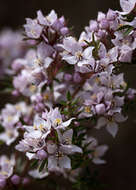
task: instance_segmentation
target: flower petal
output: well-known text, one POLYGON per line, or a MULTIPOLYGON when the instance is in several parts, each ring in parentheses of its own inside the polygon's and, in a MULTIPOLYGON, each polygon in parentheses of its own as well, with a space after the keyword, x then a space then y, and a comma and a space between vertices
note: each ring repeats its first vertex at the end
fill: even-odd
POLYGON ((109 133, 114 137, 115 137, 118 131, 118 127, 117 123, 113 122, 109 122, 106 128, 109 133))

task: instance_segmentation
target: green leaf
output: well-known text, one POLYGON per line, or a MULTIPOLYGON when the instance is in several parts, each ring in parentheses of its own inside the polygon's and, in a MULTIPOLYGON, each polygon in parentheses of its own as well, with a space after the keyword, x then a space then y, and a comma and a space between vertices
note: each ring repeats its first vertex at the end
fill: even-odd
POLYGON ((34 160, 31 164, 30 166, 31 168, 35 168, 37 166, 38 162, 38 160, 34 160))
POLYGON ((124 26, 120 26, 117 30, 118 31, 125 30, 124 33, 125 36, 129 35, 129 33, 135 28, 133 26, 127 25, 122 25, 124 26))
POLYGON ((39 168, 39 172, 41 172, 44 168, 45 165, 47 161, 46 159, 44 160, 43 160, 39 168))
POLYGON ((67 104, 65 101, 61 101, 60 104, 64 106, 68 105, 67 104))
POLYGON ((68 101, 71 101, 72 99, 72 97, 70 91, 68 91, 66 96, 68 101))

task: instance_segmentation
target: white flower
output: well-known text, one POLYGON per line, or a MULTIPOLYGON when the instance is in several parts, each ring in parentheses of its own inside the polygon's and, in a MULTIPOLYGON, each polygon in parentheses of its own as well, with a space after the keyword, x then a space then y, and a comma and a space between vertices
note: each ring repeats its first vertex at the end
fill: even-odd
POLYGON ((94 63, 94 58, 92 57, 92 53, 93 47, 89 47, 84 50, 82 48, 80 43, 75 40, 76 39, 72 37, 68 37, 64 39, 63 44, 65 45, 59 45, 65 50, 62 55, 62 59, 66 61, 70 64, 76 64, 80 67, 91 63, 94 63))
POLYGON ((102 145, 98 146, 98 144, 97 140, 93 137, 85 137, 87 138, 83 141, 83 145, 84 145, 86 146, 87 144, 87 150, 90 151, 89 155, 88 155, 91 160, 92 158, 92 162, 95 164, 102 164, 106 163, 105 160, 101 159, 101 158, 105 153, 108 149, 108 146, 106 145, 102 145))
POLYGON ((34 122, 33 126, 24 126, 24 127, 26 131, 26 135, 27 137, 36 138, 34 137, 40 138, 40 137, 45 139, 50 132, 51 128, 51 124, 49 120, 45 121, 45 120, 37 116, 35 116, 34 122))
POLYGON ((0 158, 0 178, 9 178, 13 173, 13 171, 15 163, 15 158, 13 154, 10 159, 6 156, 4 155, 3 154, 0 158))
POLYGON ((48 168, 49 170, 52 169, 59 167, 60 168, 71 169, 71 161, 69 157, 66 155, 72 155, 76 153, 82 153, 82 149, 81 148, 77 146, 72 144, 72 142, 73 130, 72 129, 65 131, 63 134, 58 130, 59 145, 57 145, 50 141, 47 144, 47 150, 49 155, 48 160, 48 168))
POLYGON ((74 119, 76 118, 72 118, 64 122, 62 121, 62 117, 60 113, 58 108, 53 109, 51 108, 50 107, 50 112, 47 112, 43 113, 43 117, 48 120, 50 120, 51 124, 54 129, 66 129, 71 123, 73 119, 74 119))
POLYGON ((95 128, 98 129, 99 129, 104 126, 106 126, 107 131, 114 137, 115 137, 118 131, 118 123, 126 121, 127 117, 125 117, 122 115, 120 114, 122 113, 116 113, 112 116, 109 116, 109 118, 104 117, 100 117, 97 122, 97 124, 95 128))
POLYGON ((8 146, 12 144, 16 139, 19 135, 19 134, 16 128, 12 127, 8 127, 10 128, 5 128, 5 131, 2 133, 0 133, 0 140, 1 140, 7 144, 5 145, 9 145, 8 146))
POLYGON ((134 8, 136 3, 136 0, 120 0, 120 4, 122 9, 125 13, 122 14, 127 14, 131 12, 134 8))

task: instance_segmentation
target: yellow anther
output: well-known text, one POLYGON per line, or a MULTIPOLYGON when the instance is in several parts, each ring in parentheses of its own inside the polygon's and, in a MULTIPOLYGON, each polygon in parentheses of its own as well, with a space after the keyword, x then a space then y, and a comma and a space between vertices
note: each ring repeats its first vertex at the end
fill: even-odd
POLYGON ((5 164, 6 163, 10 164, 10 160, 6 159, 8 160, 5 160, 5 164))
POLYGON ((55 121, 55 123, 59 125, 60 123, 61 125, 61 119, 59 118, 58 117, 55 121))
POLYGON ((16 105, 15 107, 19 112, 21 110, 21 106, 20 105, 16 105))
POLYGON ((39 128, 42 132, 44 126, 42 125, 44 124, 40 124, 39 127, 39 128))
POLYGON ((96 76, 95 81, 98 85, 100 82, 100 81, 99 77, 97 77, 96 76))
POLYGON ((37 126, 35 125, 33 126, 35 130, 37 130, 37 126))
POLYGON ((7 136, 11 137, 9 138, 13 137, 13 133, 9 130, 6 131, 7 136))
POLYGON ((46 94, 43 96, 44 100, 48 100, 49 99, 49 95, 47 94, 46 94))
POLYGON ((31 33, 32 35, 36 35, 36 33, 32 28, 31 33))
POLYGON ((3 176, 7 176, 9 174, 5 171, 1 171, 0 174, 5 175, 3 176))
POLYGON ((34 64, 37 65, 42 65, 42 61, 38 58, 34 60, 34 64))
POLYGON ((65 155, 63 153, 58 151, 56 154, 56 157, 59 158, 63 157, 65 155))
POLYGON ((85 112, 87 113, 91 113, 91 108, 88 106, 87 105, 84 109, 85 112))
POLYGON ((30 85, 30 87, 29 88, 32 93, 34 93, 36 90, 36 86, 34 85, 30 85))
POLYGON ((8 116, 7 118, 8 122, 12 121, 13 117, 12 116, 8 116))
POLYGON ((45 19, 46 20, 49 22, 51 22, 51 20, 49 16, 46 16, 45 19))
POLYGON ((79 51, 75 53, 75 56, 80 60, 81 60, 83 55, 82 56, 82 52, 79 51))

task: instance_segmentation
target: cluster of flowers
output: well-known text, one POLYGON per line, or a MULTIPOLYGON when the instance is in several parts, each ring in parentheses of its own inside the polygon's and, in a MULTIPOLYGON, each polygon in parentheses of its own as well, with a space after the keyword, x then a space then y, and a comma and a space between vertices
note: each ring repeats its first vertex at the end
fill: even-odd
POLYGON ((13 74, 13 70, 10 67, 13 60, 19 57, 23 57, 25 55, 27 48, 27 43, 23 41, 23 37, 21 33, 23 32, 19 31, 13 31, 9 29, 5 29, 1 31, 0 36, 0 79, 1 79, 7 75, 11 75, 13 74))
MULTIPOLYGON (((13 104, 9 103, 1 110, 0 119, 3 130, 0 134, 0 139, 5 142, 8 146, 14 143, 15 150, 10 160, 5 156, 1 156, 0 168, 0 187, 5 187, 6 183, 9 185, 12 181, 13 185, 26 184, 29 180, 28 176, 35 178, 42 178, 46 177, 52 173, 61 174, 69 180, 74 181, 86 162, 90 163, 91 161, 96 164, 102 164, 106 162, 101 158, 108 149, 108 145, 99 145, 97 139, 92 137, 90 131, 92 128, 101 129, 103 126, 114 138, 118 131, 118 124, 127 120, 127 116, 124 112, 124 106, 129 99, 132 100, 136 94, 136 90, 128 87, 127 83, 125 82, 123 73, 118 73, 118 69, 121 64, 134 62, 135 58, 134 54, 136 49, 136 25, 135 23, 136 19, 135 14, 136 0, 131 1, 120 0, 120 2, 123 12, 108 10, 107 14, 99 12, 96 20, 91 20, 89 24, 81 34, 78 40, 71 35, 71 31, 67 26, 67 22, 63 16, 59 18, 53 9, 46 17, 38 10, 36 19, 26 19, 25 30, 25 40, 27 40, 27 50, 25 55, 21 56, 19 51, 15 56, 9 47, 8 52, 13 55, 8 56, 10 62, 5 54, 3 56, 6 64, 12 63, 11 68, 13 76, 13 89, 12 94, 19 100, 13 104), (20 156, 22 151, 26 155, 26 158, 20 156), (18 167, 19 163, 23 165, 19 172, 18 167), (30 168, 33 162, 35 166, 34 169, 30 168)), ((13 43, 16 43, 16 39, 11 36, 13 43)), ((7 35, 0 37, 7 40, 7 35)), ((3 51, 7 51, 6 46, 3 51)), ((18 49, 18 42, 17 45, 15 49, 18 49)))

